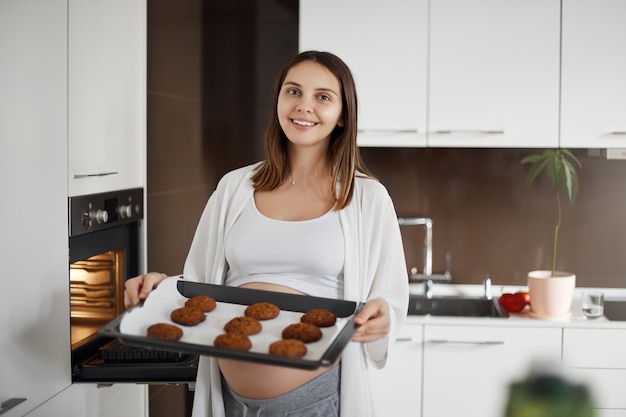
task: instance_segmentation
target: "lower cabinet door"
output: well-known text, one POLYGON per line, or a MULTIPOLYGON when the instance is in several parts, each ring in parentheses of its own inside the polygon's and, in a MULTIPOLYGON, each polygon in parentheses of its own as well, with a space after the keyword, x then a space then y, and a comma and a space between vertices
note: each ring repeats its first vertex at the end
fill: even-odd
POLYGON ((624 354, 626 347, 626 335, 622 329, 606 328, 565 328, 563 332, 563 362, 569 375, 587 386, 591 391, 596 404, 598 417, 609 417, 626 416, 626 398, 624 388, 626 384, 626 358, 624 354))
POLYGON ((561 328, 543 328, 467 326, 424 325, 423 390, 423 417, 461 416, 468 417, 503 417, 510 384, 524 378, 536 366, 559 365, 561 357, 561 328))
POLYGON ((106 417, 114 416, 119 417, 148 417, 147 396, 147 384, 117 384, 101 387, 96 384, 73 384, 39 406, 23 417, 106 417))
POLYGON ((587 386, 591 393, 597 408, 599 409, 620 410, 626 413, 626 398, 624 395, 626 384, 626 369, 596 369, 574 368, 568 368, 567 371, 569 376, 581 383, 587 386))
POLYGON ((421 413, 421 396, 422 376, 421 372, 422 366, 422 336, 423 326, 409 323, 404 325, 395 343, 394 348, 390 353, 386 366, 379 370, 371 370, 370 376, 373 401, 377 417, 397 416, 410 417, 419 417, 421 413))
POLYGON ((71 389, 65 389, 50 399, 40 405, 24 416, 27 417, 40 417, 73 416, 71 413, 72 406, 71 405, 72 398, 71 397, 71 389))
POLYGON ((111 416, 120 417, 148 417, 148 385, 142 384, 114 384, 110 386, 99 386, 96 384, 73 384, 70 388, 72 396, 72 417, 107 417, 111 416))

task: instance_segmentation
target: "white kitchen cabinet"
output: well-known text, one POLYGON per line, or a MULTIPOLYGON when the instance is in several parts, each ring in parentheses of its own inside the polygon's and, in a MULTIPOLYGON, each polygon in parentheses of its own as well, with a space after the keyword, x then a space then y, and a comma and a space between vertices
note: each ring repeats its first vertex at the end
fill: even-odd
POLYGON ((98 386, 95 384, 75 384, 70 388, 72 397, 72 410, 71 417, 107 417, 111 416, 122 417, 148 417, 148 412, 147 395, 148 386, 144 384, 116 384, 109 386, 98 386))
POLYGON ((626 350, 626 334, 623 330, 590 328, 565 328, 563 334, 563 364, 569 374, 586 384, 593 394, 600 415, 626 415, 626 397, 624 397, 624 388, 626 384, 626 358, 623 354, 626 350))
POLYGON ((68 80, 69 172, 69 195, 73 196, 145 186, 146 88, 146 0, 69 0, 68 80))
POLYGON ((109 386, 99 386, 95 384, 74 384, 69 387, 28 413, 24 417, 107 417, 111 416, 120 417, 148 417, 147 392, 147 385, 141 384, 117 384, 109 386))
POLYGON ((424 325, 423 391, 422 396, 423 410, 422 417, 460 416, 473 417, 501 417, 508 398, 508 385, 525 377, 536 363, 550 363, 559 364, 561 359, 561 328, 498 326, 424 325))
POLYGON ((426 146, 427 62, 427 43, 428 31, 427 0, 408 1, 404 0, 376 1, 348 0, 300 0, 299 47, 301 51, 314 49, 328 51, 336 54, 345 61, 352 71, 356 83, 359 102, 359 125, 358 142, 360 146, 426 146))
POLYGON ((626 39, 626 26, 623 21, 626 14, 626 3, 622 0, 563 0, 562 70, 561 131, 561 146, 573 148, 626 148, 626 58, 623 45, 626 39))
POLYGON ((71 385, 70 356, 67 184, 67 0, 3 0, 0 4, 0 119, 0 193, 2 200, 0 211, 0 258, 2 262, 0 285, 0 404, 14 397, 27 399, 3 414, 2 417, 22 416, 71 385))
POLYGON ((430 14, 429 99, 429 124, 428 147, 558 147, 560 19, 560 0, 513 0, 504 2, 499 0, 432 0, 430 14))
POLYGON ((370 374, 372 391, 371 395, 373 399, 377 416, 398 416, 417 417, 421 415, 422 365, 422 341, 423 325, 406 323, 401 330, 385 367, 379 370, 372 370, 370 374))
MULTIPOLYGON (((72 404, 75 398, 71 378, 70 344, 68 211, 68 0, 3 0, 0 4, 0 54, 3 63, 0 67, 0 192, 3 203, 0 209, 0 249, 3 275, 0 286, 0 404, 12 399, 26 399, 12 408, 2 411, 2 417, 87 416, 84 412, 75 413, 72 404)), ((145 404, 145 389, 140 391, 132 387, 128 394, 115 401, 114 415, 139 417, 137 404, 145 404)), ((94 401, 83 409, 94 410, 94 401)), ((104 415, 105 409, 97 409, 104 415)))
POLYGON ((323 49, 335 52, 345 60, 354 72, 360 99, 360 146, 498 147, 557 147, 559 140, 560 0, 515 0, 504 2, 497 0, 448 0, 379 2, 316 0, 300 0, 300 50, 323 49), (358 19, 344 19, 356 10, 360 10, 358 19))
POLYGON ((587 328, 566 328, 564 331, 563 362, 566 367, 626 369, 626 337, 626 332, 613 329, 587 328))
POLYGON ((72 398, 71 389, 68 388, 64 390, 26 414, 25 417, 79 417, 72 413, 72 398))

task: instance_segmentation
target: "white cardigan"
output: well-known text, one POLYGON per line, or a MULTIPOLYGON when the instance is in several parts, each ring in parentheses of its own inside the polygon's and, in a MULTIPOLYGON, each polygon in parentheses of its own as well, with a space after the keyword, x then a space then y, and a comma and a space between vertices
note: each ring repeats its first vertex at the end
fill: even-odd
MULTIPOLYGON (((345 239, 344 299, 361 302, 380 297, 389 303, 391 314, 391 331, 388 337, 366 344, 349 342, 342 356, 340 412, 342 417, 374 417, 374 411, 371 405, 368 378, 368 367, 380 368, 384 366, 388 351, 406 317, 408 302, 408 278, 399 226, 391 198, 383 185, 376 180, 357 177, 354 197, 350 205, 339 212, 345 239)), ((185 279, 223 285, 227 267, 224 252, 224 241, 253 190, 251 178, 258 163, 229 172, 222 178, 207 204, 201 217, 185 263, 183 274, 185 279)), ((214 358, 204 356, 200 358, 192 417, 225 417, 219 369, 214 358)))

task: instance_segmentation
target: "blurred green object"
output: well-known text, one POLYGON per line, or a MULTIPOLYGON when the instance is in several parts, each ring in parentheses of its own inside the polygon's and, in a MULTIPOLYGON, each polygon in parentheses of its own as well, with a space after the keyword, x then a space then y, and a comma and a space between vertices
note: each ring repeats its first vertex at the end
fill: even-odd
POLYGON ((573 384, 558 376, 546 375, 533 375, 522 381, 514 383, 510 386, 508 400, 505 417, 595 417, 594 403, 587 387, 579 384, 573 384))

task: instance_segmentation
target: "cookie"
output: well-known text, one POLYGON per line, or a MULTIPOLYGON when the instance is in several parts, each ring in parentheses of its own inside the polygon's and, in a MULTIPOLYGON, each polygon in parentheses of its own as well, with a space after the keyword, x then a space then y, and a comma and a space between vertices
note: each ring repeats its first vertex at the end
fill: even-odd
POLYGON ((214 345, 217 347, 230 348, 230 349, 241 350, 247 351, 253 346, 248 336, 242 334, 230 333, 224 333, 217 336, 214 341, 214 345))
POLYGON ((185 302, 185 306, 190 307, 194 307, 198 308, 204 312, 209 312, 213 311, 216 307, 216 300, 211 297, 204 295, 199 295, 190 298, 185 302))
POLYGON ((201 310, 195 307, 182 307, 177 309, 176 309, 171 312, 171 319, 173 322, 187 326, 193 326, 197 325, 202 322, 206 319, 205 313, 201 310))
POLYGON ((245 311, 245 316, 252 317, 258 320, 269 320, 274 318, 278 316, 280 311, 279 307, 273 304, 266 302, 258 302, 247 307, 245 311))
POLYGON ((304 356, 307 352, 307 348, 304 343, 300 340, 294 339, 283 339, 274 342, 270 344, 269 349, 269 353, 274 355, 299 358, 304 356))
POLYGON ((167 323, 159 323, 151 325, 147 328, 147 336, 153 338, 175 341, 180 339, 183 335, 183 331, 180 327, 167 323))
POLYGON ((322 332, 319 327, 309 323, 296 323, 290 325, 283 329, 282 334, 282 339, 296 339, 300 340, 305 343, 309 343, 314 342, 320 340, 322 336, 322 332))
POLYGON ((333 326, 336 322, 336 315, 330 311, 326 309, 313 309, 306 312, 301 318, 301 322, 313 324, 319 327, 329 327, 333 326))
POLYGON ((252 317, 243 316, 241 317, 235 317, 225 324, 224 329, 227 333, 233 333, 247 335, 251 335, 260 333, 262 329, 261 323, 256 319, 252 317))

